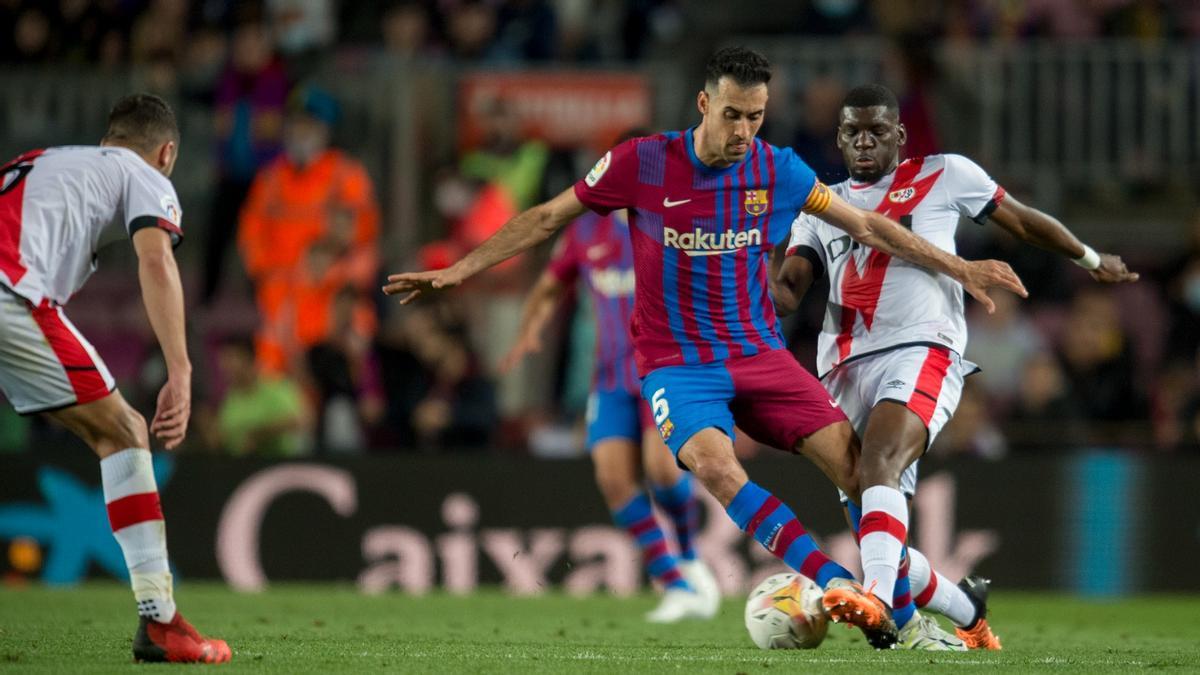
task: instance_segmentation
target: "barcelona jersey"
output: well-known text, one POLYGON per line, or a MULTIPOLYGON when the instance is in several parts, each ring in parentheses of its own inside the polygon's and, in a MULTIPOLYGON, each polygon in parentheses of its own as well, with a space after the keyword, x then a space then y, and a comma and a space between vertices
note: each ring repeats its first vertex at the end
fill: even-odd
POLYGON ((626 224, 614 214, 603 216, 589 213, 574 221, 559 240, 547 269, 561 284, 570 287, 581 277, 589 291, 596 317, 596 356, 595 387, 602 391, 621 390, 636 396, 640 386, 634 363, 634 350, 630 337, 630 325, 633 308, 635 288, 631 245, 626 224))
POLYGON ((610 150, 573 189, 584 206, 603 215, 621 208, 629 209, 629 227, 637 282, 631 329, 638 371, 641 376, 664 366, 697 365, 784 348, 768 287, 768 257, 773 248, 788 238, 793 218, 802 210, 816 214, 828 206, 831 194, 796 153, 756 139, 743 161, 721 169, 704 165, 694 152, 693 129, 628 140, 610 150))

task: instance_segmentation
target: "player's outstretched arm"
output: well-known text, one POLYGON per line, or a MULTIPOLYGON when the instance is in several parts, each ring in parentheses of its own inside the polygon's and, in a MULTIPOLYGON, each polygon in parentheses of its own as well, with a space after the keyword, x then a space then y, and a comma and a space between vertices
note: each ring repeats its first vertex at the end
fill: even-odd
POLYGON ((497 232, 449 268, 427 272, 405 273, 388 275, 388 283, 382 289, 385 294, 392 295, 406 293, 400 304, 407 304, 426 291, 454 287, 477 273, 539 244, 585 211, 585 207, 576 196, 572 187, 546 202, 533 207, 512 218, 497 232))
POLYGON ((192 371, 186 344, 183 291, 170 237, 167 232, 155 227, 138 229, 133 235, 132 240, 138 259, 139 280, 144 304, 152 327, 163 353, 169 377, 159 394, 155 415, 149 429, 169 450, 177 447, 185 438, 190 412, 191 378, 192 371))
POLYGON ((1140 275, 1129 271, 1119 256, 1105 253, 1098 253, 1084 244, 1064 225, 1054 217, 1039 210, 1021 203, 1007 193, 989 218, 1020 240, 1067 257, 1086 269, 1095 280, 1108 283, 1136 282, 1140 275))
POLYGON ((514 344, 501 361, 499 369, 501 373, 508 373, 527 355, 541 351, 541 335, 544 328, 563 294, 564 286, 552 272, 546 271, 541 275, 522 306, 520 324, 520 331, 514 344))
MULTIPOLYGON (((812 262, 802 256, 784 256, 782 264, 775 276, 775 282, 772 287, 774 301, 776 312, 779 316, 787 316, 795 312, 799 307, 801 301, 815 280, 815 272, 812 262)), ((775 255, 780 256, 778 250, 775 255)))
POLYGON ((995 310, 987 291, 992 288, 1004 288, 1026 298, 1028 294, 1019 278, 1007 263, 993 260, 968 261, 942 250, 890 219, 878 213, 855 208, 830 191, 830 202, 828 207, 814 215, 828 223, 845 231, 857 242, 888 254, 934 271, 946 274, 961 283, 966 291, 985 306, 989 314, 995 310))

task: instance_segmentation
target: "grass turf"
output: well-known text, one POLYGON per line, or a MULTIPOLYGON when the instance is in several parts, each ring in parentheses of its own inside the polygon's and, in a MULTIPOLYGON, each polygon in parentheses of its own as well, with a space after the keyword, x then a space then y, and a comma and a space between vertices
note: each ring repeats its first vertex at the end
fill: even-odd
MULTIPOLYGON (((260 595, 238 595, 216 585, 191 583, 179 589, 181 607, 198 628, 229 640, 235 658, 222 672, 298 673, 302 672, 519 673, 607 672, 772 673, 782 669, 861 673, 864 668, 900 671, 1016 669, 1020 671, 1091 672, 1152 668, 1200 671, 1200 597, 1145 597, 1118 602, 1092 602, 1051 594, 997 594, 991 606, 994 627, 1005 643, 1004 652, 947 654, 869 651, 858 632, 835 626, 819 650, 759 652, 743 633, 740 602, 730 599, 715 622, 651 627, 640 618, 655 602, 649 595, 625 600, 603 597, 576 599, 556 595, 516 600, 493 590, 462 598, 439 595, 417 598, 395 595, 364 597, 351 589, 328 586, 280 586, 260 595)), ((38 587, 0 590, 0 670, 35 672, 130 672, 157 667, 132 665, 129 649, 135 622, 128 590, 115 584, 94 584, 71 590, 50 590, 38 587)))

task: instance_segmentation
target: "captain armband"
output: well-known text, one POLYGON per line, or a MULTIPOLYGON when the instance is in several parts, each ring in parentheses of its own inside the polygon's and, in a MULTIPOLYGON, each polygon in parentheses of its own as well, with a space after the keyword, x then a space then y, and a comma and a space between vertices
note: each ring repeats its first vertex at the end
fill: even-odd
POLYGON ((802 212, 815 215, 824 212, 830 205, 832 201, 832 194, 828 188, 824 183, 817 181, 811 191, 805 203, 801 208, 802 212))

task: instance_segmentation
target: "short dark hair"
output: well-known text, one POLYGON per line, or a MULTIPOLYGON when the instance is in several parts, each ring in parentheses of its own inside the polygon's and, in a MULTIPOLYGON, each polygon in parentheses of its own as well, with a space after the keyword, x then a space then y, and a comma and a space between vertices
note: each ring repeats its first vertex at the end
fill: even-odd
POLYGON ((145 93, 124 96, 111 109, 108 119, 108 127, 103 141, 123 144, 144 152, 152 152, 162 143, 172 141, 179 143, 179 133, 175 115, 168 103, 156 95, 145 93))
POLYGON ((771 65, 763 55, 753 50, 742 47, 727 47, 719 50, 710 57, 706 67, 706 87, 716 87, 722 77, 730 77, 739 85, 743 87, 760 84, 767 84, 771 78, 771 65))
POLYGON ((868 84, 855 87, 847 93, 842 103, 842 107, 860 108, 882 106, 886 107, 888 111, 898 112, 899 108, 898 100, 894 93, 888 88, 878 84, 868 84))

